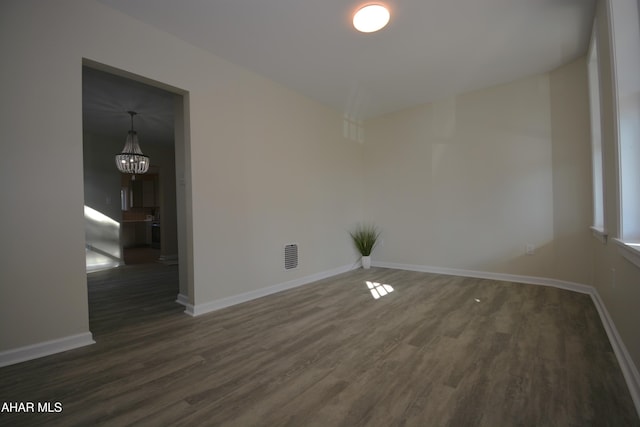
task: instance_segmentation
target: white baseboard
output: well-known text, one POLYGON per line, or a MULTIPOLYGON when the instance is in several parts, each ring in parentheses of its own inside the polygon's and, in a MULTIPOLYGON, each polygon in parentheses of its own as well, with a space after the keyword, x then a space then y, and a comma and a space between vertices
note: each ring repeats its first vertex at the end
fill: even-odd
POLYGON ((47 341, 27 346, 0 352, 0 367, 6 366, 38 358, 69 350, 81 347, 95 343, 90 332, 69 336, 54 340, 47 341))
POLYGON ((599 315, 626 382, 637 412, 640 417, 640 375, 623 342, 596 288, 591 286, 572 282, 549 278, 467 270, 417 265, 381 262, 373 262, 371 266, 378 267, 458 276, 478 278, 554 287, 590 295, 599 315))
POLYGON ((591 295, 593 301, 602 321, 603 326, 606 332, 621 369, 624 376, 639 417, 640 417, 640 376, 638 370, 630 356, 627 349, 618 332, 613 321, 608 312, 605 305, 595 287, 594 291, 591 295))
POLYGON ((158 262, 167 265, 176 265, 179 263, 177 254, 174 254, 170 255, 162 255, 158 258, 158 262))
POLYGON ((186 306, 190 305, 189 302, 188 296, 184 294, 180 293, 179 293, 175 302, 182 305, 186 307, 186 306))
POLYGON ((349 271, 358 268, 358 264, 350 264, 344 266, 289 281, 252 291, 196 305, 184 304, 186 308, 185 313, 193 316, 197 316, 224 308, 283 291, 304 285, 349 271))
POLYGON ((568 281, 548 278, 500 273, 449 268, 428 266, 382 262, 375 262, 371 264, 376 267, 424 272, 438 274, 477 278, 528 284, 548 286, 564 289, 586 294, 591 294, 594 288, 590 286, 568 281))

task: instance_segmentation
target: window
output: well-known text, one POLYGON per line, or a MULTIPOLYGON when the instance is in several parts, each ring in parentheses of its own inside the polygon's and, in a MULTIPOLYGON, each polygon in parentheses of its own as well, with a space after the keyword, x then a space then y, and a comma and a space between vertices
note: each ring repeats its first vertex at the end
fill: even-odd
POLYGON ((640 20, 637 0, 622 0, 609 3, 614 78, 614 112, 616 116, 617 163, 619 186, 619 226, 617 243, 621 246, 623 255, 640 266, 640 97, 640 20))
POLYGON ((603 177, 603 165, 601 131, 600 96, 600 83, 598 67, 597 36, 597 29, 594 24, 588 58, 588 74, 591 128, 592 166, 593 192, 593 219, 592 228, 594 235, 602 241, 606 241, 606 235, 604 219, 604 200, 603 177))
POLYGON ((362 120, 357 120, 349 115, 345 115, 343 119, 343 137, 355 141, 362 143, 364 142, 364 128, 362 120))

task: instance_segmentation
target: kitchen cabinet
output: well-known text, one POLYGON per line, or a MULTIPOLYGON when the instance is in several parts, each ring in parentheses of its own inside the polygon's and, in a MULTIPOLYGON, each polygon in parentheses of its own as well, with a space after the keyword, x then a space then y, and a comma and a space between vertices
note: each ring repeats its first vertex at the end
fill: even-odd
POLYGON ((143 207, 155 207, 159 205, 156 202, 155 179, 153 180, 142 180, 142 201, 143 207))
POLYGON ((136 180, 128 182, 131 190, 130 194, 131 194, 130 206, 136 208, 150 208, 159 206, 157 186, 157 174, 150 174, 146 175, 137 175, 136 180))

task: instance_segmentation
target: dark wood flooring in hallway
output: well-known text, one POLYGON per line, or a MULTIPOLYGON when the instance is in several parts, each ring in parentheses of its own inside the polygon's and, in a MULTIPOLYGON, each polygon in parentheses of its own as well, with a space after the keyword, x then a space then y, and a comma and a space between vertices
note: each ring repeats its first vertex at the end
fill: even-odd
POLYGON ((1 413, 0 425, 86 426, 90 425, 217 426, 640 426, 639 420, 621 372, 590 296, 548 287, 377 268, 354 271, 195 318, 187 316, 176 302, 177 267, 156 264, 125 267, 89 275, 90 322, 97 344, 0 369, 0 402, 61 402, 63 412, 45 414, 1 413))

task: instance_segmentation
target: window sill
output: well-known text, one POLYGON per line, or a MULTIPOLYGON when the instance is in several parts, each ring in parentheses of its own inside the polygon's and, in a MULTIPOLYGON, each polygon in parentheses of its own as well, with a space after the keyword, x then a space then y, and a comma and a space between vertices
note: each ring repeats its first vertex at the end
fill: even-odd
POLYGON ((593 237, 594 237, 601 242, 601 243, 606 244, 608 236, 608 234, 606 230, 598 227, 592 226, 590 228, 592 232, 593 237))
POLYGON ((621 255, 626 259, 638 267, 640 267, 640 243, 631 243, 625 242, 619 239, 613 239, 618 246, 618 250, 621 255))

